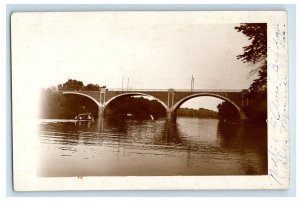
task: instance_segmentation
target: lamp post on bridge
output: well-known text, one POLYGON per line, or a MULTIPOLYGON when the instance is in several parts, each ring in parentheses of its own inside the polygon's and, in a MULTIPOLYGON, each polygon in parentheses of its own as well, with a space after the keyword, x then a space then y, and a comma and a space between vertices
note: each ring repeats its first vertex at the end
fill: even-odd
POLYGON ((191 92, 195 91, 194 90, 194 78, 192 74, 191 83, 191 92))

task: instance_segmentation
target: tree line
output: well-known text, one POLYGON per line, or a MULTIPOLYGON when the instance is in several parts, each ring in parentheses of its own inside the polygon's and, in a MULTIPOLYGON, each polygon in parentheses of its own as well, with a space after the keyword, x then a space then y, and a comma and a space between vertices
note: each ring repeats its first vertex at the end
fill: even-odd
POLYGON ((68 79, 68 81, 62 84, 57 85, 57 89, 59 90, 63 90, 80 91, 99 91, 101 87, 97 84, 92 84, 90 83, 86 85, 84 85, 82 81, 80 81, 73 79, 68 79))
POLYGON ((165 117, 166 113, 165 109, 158 101, 154 100, 150 100, 146 98, 142 97, 136 97, 124 96, 126 97, 121 97, 117 100, 112 101, 107 107, 106 110, 105 115, 109 116, 112 115, 118 115, 125 116, 130 115, 132 119, 133 118, 142 119, 149 119, 151 114, 154 119, 158 118, 165 117))
POLYGON ((179 108, 177 111, 177 116, 190 117, 200 118, 217 119, 219 118, 218 112, 211 110, 203 108, 196 109, 190 108, 179 108))

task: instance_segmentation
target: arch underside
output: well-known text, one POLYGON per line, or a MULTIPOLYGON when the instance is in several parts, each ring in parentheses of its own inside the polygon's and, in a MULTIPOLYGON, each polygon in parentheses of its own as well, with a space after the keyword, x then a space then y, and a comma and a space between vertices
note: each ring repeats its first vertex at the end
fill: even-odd
POLYGON ((129 96, 129 97, 136 96, 145 96, 150 97, 159 102, 166 110, 166 112, 168 108, 167 106, 164 102, 157 98, 151 95, 143 93, 125 93, 115 96, 107 101, 105 103, 104 107, 106 107, 113 101, 119 98, 129 96))
POLYGON ((186 97, 177 102, 172 108, 172 111, 176 112, 179 107, 184 103, 189 100, 193 98, 204 96, 206 96, 218 98, 227 102, 228 102, 235 107, 240 116, 240 119, 247 119, 246 115, 244 113, 240 107, 235 103, 229 99, 223 96, 215 94, 207 93, 200 93, 198 94, 194 94, 186 97))

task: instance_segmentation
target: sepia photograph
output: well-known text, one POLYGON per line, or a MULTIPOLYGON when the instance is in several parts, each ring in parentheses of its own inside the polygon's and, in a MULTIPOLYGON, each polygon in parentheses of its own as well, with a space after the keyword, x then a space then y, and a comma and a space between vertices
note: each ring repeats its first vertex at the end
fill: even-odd
MULTIPOLYGON (((19 135, 14 137, 14 158, 23 158, 14 163, 15 176, 22 179, 23 175, 18 169, 27 161, 32 161, 28 171, 38 180, 75 178, 84 182, 84 178, 133 177, 154 178, 158 176, 193 178, 231 176, 246 176, 252 189, 254 176, 263 177, 276 186, 286 186, 286 179, 275 168, 281 167, 288 169, 287 162, 288 158, 287 141, 283 148, 286 152, 280 151, 278 146, 272 151, 273 144, 278 142, 270 134, 270 123, 272 128, 288 134, 288 126, 281 111, 287 112, 288 105, 280 105, 278 100, 287 102, 287 93, 278 95, 281 88, 286 90, 287 74, 287 66, 280 68, 281 64, 286 66, 286 34, 285 19, 276 25, 258 17, 236 17, 243 13, 227 12, 213 13, 205 12, 36 12, 24 13, 20 12, 12 15, 11 25, 13 97, 13 110, 16 111, 23 106, 24 102, 28 104, 21 117, 17 115, 13 126, 20 125, 15 130, 19 135), (29 145, 25 141, 35 144, 30 147, 35 154, 26 155, 23 148, 29 145), (23 131, 31 133, 25 137, 23 131), (277 73, 274 77, 274 68, 277 73)), ((268 185, 262 182, 261 187, 268 185)))

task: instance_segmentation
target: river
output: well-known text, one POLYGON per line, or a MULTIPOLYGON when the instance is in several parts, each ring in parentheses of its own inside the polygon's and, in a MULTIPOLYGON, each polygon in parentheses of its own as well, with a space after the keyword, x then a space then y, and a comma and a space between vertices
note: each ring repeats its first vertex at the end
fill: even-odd
POLYGON ((267 159, 267 131, 266 126, 262 126, 243 124, 229 124, 221 123, 216 119, 205 119, 178 117, 176 124, 167 123, 165 119, 151 120, 140 120, 113 118, 105 118, 98 121, 87 123, 80 123, 70 120, 41 120, 40 125, 38 166, 37 171, 38 176, 45 177, 90 176, 149 176, 200 175, 266 175, 268 170, 267 159))

